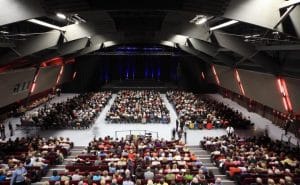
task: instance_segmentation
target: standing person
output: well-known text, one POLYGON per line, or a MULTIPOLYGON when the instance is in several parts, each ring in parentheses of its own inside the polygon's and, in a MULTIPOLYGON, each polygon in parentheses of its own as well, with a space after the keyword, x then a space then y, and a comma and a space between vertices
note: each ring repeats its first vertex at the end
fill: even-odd
POLYGON ((6 136, 5 135, 5 127, 3 123, 0 124, 0 129, 1 139, 4 140, 5 140, 6 136))
POLYGON ((172 133, 172 140, 175 140, 176 131, 177 130, 173 128, 172 133))
POLYGON ((11 122, 10 120, 8 125, 9 129, 11 138, 13 135, 13 127, 11 122))
POLYGON ((227 134, 229 137, 233 135, 234 133, 234 129, 230 124, 226 129, 227 134))
POLYGON ((183 132, 184 136, 185 144, 187 144, 187 130, 185 126, 183 132))
POLYGON ((185 124, 183 120, 179 120, 181 121, 179 122, 181 131, 183 130, 184 124, 185 124))
POLYGON ((12 176, 10 183, 10 185, 24 185, 27 183, 25 182, 26 178, 27 170, 24 168, 23 163, 20 162, 17 166, 17 167, 13 173, 12 176))
POLYGON ((285 135, 289 134, 288 133, 288 131, 294 121, 290 116, 289 116, 287 120, 285 122, 284 128, 285 132, 285 135))
POLYGON ((177 133, 178 135, 178 139, 181 140, 182 138, 182 136, 183 130, 179 130, 177 133))
POLYGON ((179 118, 177 118, 176 121, 176 131, 178 131, 179 123, 179 118))

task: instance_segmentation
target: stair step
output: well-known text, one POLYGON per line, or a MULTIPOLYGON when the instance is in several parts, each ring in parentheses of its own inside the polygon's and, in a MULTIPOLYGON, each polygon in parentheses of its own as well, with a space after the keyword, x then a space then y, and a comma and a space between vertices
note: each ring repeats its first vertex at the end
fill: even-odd
POLYGON ((63 168, 67 165, 60 164, 62 165, 55 165, 50 168, 63 168))
POLYGON ((187 148, 199 148, 201 146, 197 145, 186 145, 187 148))
POLYGON ((211 155, 195 155, 199 158, 203 158, 201 157, 206 158, 210 158, 211 155))
POLYGON ((213 166, 206 166, 207 169, 215 170, 219 170, 217 167, 213 166))
POLYGON ((53 170, 60 171, 65 171, 65 168, 52 168, 48 170, 51 171, 55 171, 53 170))
POLYGON ((210 163, 203 163, 203 166, 208 167, 215 167, 214 164, 209 162, 210 163))

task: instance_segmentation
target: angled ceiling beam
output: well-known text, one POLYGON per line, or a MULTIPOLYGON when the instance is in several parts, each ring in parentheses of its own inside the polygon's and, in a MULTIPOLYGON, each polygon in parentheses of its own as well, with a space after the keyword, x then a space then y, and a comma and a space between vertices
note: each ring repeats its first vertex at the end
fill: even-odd
POLYGON ((57 51, 61 56, 74 53, 75 52, 81 50, 85 48, 87 44, 89 39, 87 38, 80 38, 82 39, 73 40, 75 41, 68 42, 61 46, 57 51))
POLYGON ((227 48, 236 53, 260 65, 261 66, 267 71, 273 74, 277 75, 281 72, 280 67, 278 63, 268 55, 262 51, 258 51, 254 46, 248 43, 245 43, 244 40, 238 37, 231 35, 218 31, 217 31, 213 33, 218 42, 220 46, 227 48))
MULTIPOLYGON (((0 65, 2 65, 10 62, 19 58, 33 54, 41 51, 46 49, 56 47, 58 44, 58 48, 60 47, 59 45, 63 45, 66 43, 83 38, 91 37, 91 36, 95 35, 95 31, 93 30, 91 25, 82 23, 80 24, 76 24, 70 25, 63 27, 61 27, 67 31, 63 32, 62 32, 55 30, 36 36, 25 41, 20 41, 15 43, 16 47, 14 50, 9 52, 2 56, 0 56, 0 65)), ((62 51, 62 54, 67 53, 71 53, 67 51, 62 51)))
POLYGON ((293 10, 289 13, 289 19, 292 25, 290 26, 292 26, 295 33, 292 33, 299 38, 300 38, 300 5, 293 5, 295 6, 293 10))
POLYGON ((281 4, 280 9, 285 8, 287 8, 291 6, 300 4, 300 0, 288 0, 290 1, 285 1, 281 4))
POLYGON ((177 47, 186 52, 190 54, 195 56, 205 62, 209 64, 213 63, 213 59, 195 49, 191 48, 190 47, 178 44, 176 44, 177 47))
POLYGON ((58 31, 53 31, 40 35, 39 35, 31 39, 24 41, 19 41, 15 43, 16 47, 15 46, 14 51, 12 50, 8 52, 4 55, 0 56, 0 65, 5 64, 17 59, 43 50, 49 48, 56 46, 59 40, 61 33, 58 31))
POLYGON ((235 62, 234 58, 232 58, 223 53, 219 53, 219 49, 221 49, 217 46, 215 46, 210 43, 202 41, 197 39, 191 38, 189 38, 188 41, 188 43, 190 47, 202 52, 212 57, 228 66, 233 67, 235 62))
MULTIPOLYGON (((231 0, 223 16, 224 17, 230 19, 237 20, 241 22, 244 22, 256 25, 262 27, 270 29, 274 29, 274 27, 279 21, 281 16, 279 10, 282 5, 285 1, 286 0, 235 0, 231 0)), ((283 31, 281 23, 276 29, 279 31, 283 31)))
POLYGON ((13 23, 22 21, 38 17, 41 17, 46 15, 46 13, 41 5, 41 4, 40 0, 0 0, 0 5, 1 3, 0 10, 0 26, 13 23))

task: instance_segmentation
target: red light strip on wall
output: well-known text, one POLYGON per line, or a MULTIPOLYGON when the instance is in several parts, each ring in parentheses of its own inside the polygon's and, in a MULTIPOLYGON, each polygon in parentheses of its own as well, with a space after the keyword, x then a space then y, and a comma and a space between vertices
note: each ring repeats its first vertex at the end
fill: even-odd
POLYGON ((290 112, 291 111, 293 110, 291 101, 290 100, 290 99, 287 87, 285 80, 283 78, 279 77, 277 80, 277 82, 280 92, 282 96, 282 99, 285 110, 290 112))
POLYGON ((201 72, 201 76, 203 80, 205 80, 205 76, 204 72, 201 72))
POLYGON ((215 69, 214 65, 211 65, 212 71, 214 75, 216 81, 219 86, 220 84, 219 78, 215 69))
POLYGON ((73 81, 76 77, 77 73, 76 70, 73 74, 73 81))
POLYGON ((38 70, 37 68, 37 71, 34 77, 30 90, 30 94, 32 94, 34 91, 36 87, 36 82, 40 71, 40 67, 38 70))
POLYGON ((58 84, 60 80, 64 70, 64 65, 62 65, 59 73, 57 77, 56 86, 58 84))
POLYGON ((242 82, 241 81, 238 70, 237 69, 233 70, 235 71, 235 76, 238 83, 238 85, 243 96, 244 95, 245 97, 245 93, 242 82))

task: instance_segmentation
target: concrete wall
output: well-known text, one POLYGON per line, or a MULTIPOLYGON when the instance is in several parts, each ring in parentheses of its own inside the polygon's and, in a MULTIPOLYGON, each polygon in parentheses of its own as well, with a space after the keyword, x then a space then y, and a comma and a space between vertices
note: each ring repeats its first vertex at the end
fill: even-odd
POLYGON ((46 90, 53 88, 56 84, 57 77, 59 73, 61 66, 50 66, 52 67, 48 67, 40 68, 40 70, 37 77, 36 86, 34 92, 31 94, 37 94, 46 90))
POLYGON ((28 68, 26 69, 18 70, 5 72, 0 74, 0 90, 1 94, 0 99, 0 107, 2 107, 10 104, 23 99, 27 97, 29 92, 29 89, 34 77, 35 72, 36 68, 28 68))

